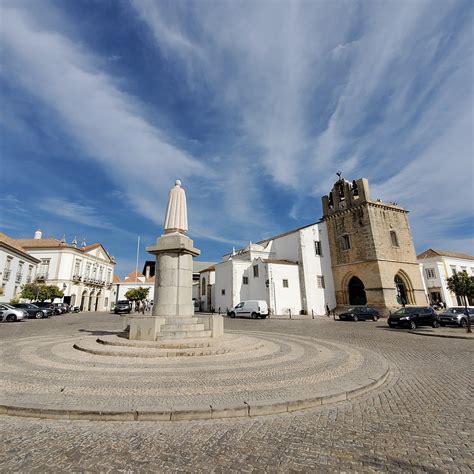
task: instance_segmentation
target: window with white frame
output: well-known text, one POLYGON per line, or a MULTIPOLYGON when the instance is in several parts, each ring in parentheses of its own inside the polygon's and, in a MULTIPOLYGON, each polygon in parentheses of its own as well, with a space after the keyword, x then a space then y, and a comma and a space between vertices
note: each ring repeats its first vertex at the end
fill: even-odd
POLYGON ((435 277, 436 277, 434 268, 427 268, 426 267, 425 272, 427 279, 435 279, 435 277))
POLYGON ((39 274, 38 276, 46 278, 48 277, 50 264, 50 259, 41 259, 41 262, 39 270, 39 274))
POLYGON ((282 282, 283 288, 289 288, 289 283, 288 279, 283 279, 282 282))
POLYGON ((317 278, 317 287, 320 288, 324 289, 325 288, 325 284, 324 277, 323 275, 318 275, 317 278))
POLYGON ((243 276, 243 283, 244 285, 248 285, 248 278, 247 276, 243 276))
POLYGON ((224 296, 225 296, 225 289, 222 289, 221 291, 221 295, 224 296))
POLYGON ((253 274, 254 278, 258 278, 259 276, 259 270, 258 265, 254 265, 253 268, 253 274))
POLYGON ((322 250, 321 241, 314 241, 315 253, 316 256, 322 256, 322 250))
POLYGON ((461 266, 461 272, 466 272, 467 274, 467 267, 465 266, 461 266))
POLYGON ((345 251, 350 250, 351 248, 351 242, 350 237, 348 234, 344 234, 341 238, 341 242, 342 250, 345 251))
POLYGON ((201 295, 206 295, 206 279, 204 278, 202 278, 201 285, 201 295))
POLYGON ((80 271, 81 261, 80 259, 76 259, 75 261, 75 265, 74 274, 73 276, 78 276, 80 275, 80 271))
POLYGON ((453 275, 457 273, 457 270, 455 265, 451 265, 450 267, 452 274, 453 275))

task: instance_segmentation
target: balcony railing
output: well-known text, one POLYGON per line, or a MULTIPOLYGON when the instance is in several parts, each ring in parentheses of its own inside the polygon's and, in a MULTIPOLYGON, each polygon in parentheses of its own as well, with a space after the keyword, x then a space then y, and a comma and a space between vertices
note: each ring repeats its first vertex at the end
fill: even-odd
POLYGON ((8 281, 10 277, 11 271, 11 270, 6 269, 5 271, 4 269, 3 276, 3 281, 8 281))
POLYGON ((78 274, 74 275, 73 276, 73 281, 80 281, 82 280, 82 276, 78 274))
POLYGON ((39 281, 44 281, 48 279, 48 273, 38 273, 36 276, 36 280, 39 281))
POLYGON ((16 274, 15 283, 20 284, 22 279, 22 273, 18 273, 16 274))

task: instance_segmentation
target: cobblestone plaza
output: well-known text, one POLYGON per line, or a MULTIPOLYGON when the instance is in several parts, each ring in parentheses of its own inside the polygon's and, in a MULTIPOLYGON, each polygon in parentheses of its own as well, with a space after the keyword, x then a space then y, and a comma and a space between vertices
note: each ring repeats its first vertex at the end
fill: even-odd
MULTIPOLYGON (((348 360, 373 360, 360 355, 379 354, 390 364, 390 372, 384 383, 371 391, 352 399, 295 412, 263 416, 174 422, 146 421, 137 422, 58 420, 10 416, 0 416, 3 445, 0 449, 0 468, 2 472, 22 471, 161 472, 178 471, 193 472, 308 471, 471 472, 473 431, 472 376, 473 340, 428 337, 388 329, 385 321, 352 323, 325 319, 295 321, 285 320, 232 320, 225 318, 225 330, 237 335, 272 334, 272 344, 280 340, 282 350, 259 349, 264 373, 264 361, 274 360, 276 365, 267 365, 267 372, 278 373, 278 360, 288 358, 301 365, 305 359, 298 359, 294 341, 304 341, 308 358, 315 357, 311 350, 321 350, 329 365, 338 362, 324 348, 342 347, 348 360), (319 341, 319 345, 311 345, 312 340, 319 341)), ((44 341, 43 350, 48 351, 48 341, 80 339, 90 335, 101 337, 121 328, 119 318, 113 315, 84 313, 59 316, 46 320, 0 325, 0 333, 5 363, 1 372, 17 365, 31 366, 31 377, 38 376, 34 360, 36 340, 44 341), (18 346, 18 358, 13 354, 18 346)), ((66 391, 74 384, 65 377, 62 387, 55 380, 53 386, 66 391)), ((56 345, 49 356, 51 361, 61 353, 56 345)), ((19 393, 19 397, 35 398, 33 393, 19 393)), ((291 378, 279 378, 278 383, 291 382, 291 378)), ((37 398, 45 391, 43 386, 37 398)))

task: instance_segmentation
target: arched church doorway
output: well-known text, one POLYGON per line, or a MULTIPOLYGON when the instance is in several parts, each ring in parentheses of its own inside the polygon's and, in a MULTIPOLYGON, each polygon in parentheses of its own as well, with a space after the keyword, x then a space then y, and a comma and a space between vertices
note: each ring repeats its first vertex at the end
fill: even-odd
POLYGON ((358 277, 354 276, 350 280, 348 285, 349 301, 349 305, 364 305, 367 303, 367 299, 364 284, 358 277))
POLYGON ((403 306, 407 304, 412 304, 413 302, 411 285, 406 276, 405 278, 399 273, 395 276, 394 281, 396 289, 396 295, 397 303, 403 306))

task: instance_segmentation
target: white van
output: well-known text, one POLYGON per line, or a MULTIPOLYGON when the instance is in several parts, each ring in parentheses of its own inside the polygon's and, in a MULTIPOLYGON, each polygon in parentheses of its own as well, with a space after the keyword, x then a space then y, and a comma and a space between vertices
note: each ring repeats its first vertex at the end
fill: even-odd
POLYGON ((248 316, 254 319, 261 318, 263 319, 267 317, 268 313, 268 305, 266 301, 262 300, 249 300, 241 302, 229 311, 228 314, 231 318, 235 318, 237 316, 248 316))

